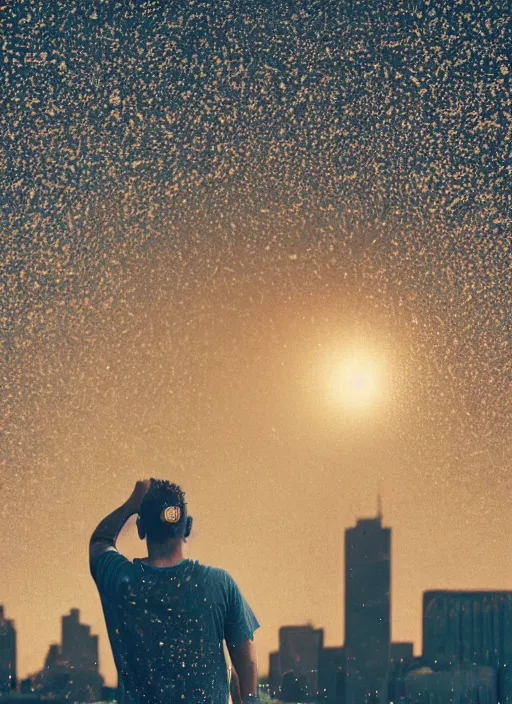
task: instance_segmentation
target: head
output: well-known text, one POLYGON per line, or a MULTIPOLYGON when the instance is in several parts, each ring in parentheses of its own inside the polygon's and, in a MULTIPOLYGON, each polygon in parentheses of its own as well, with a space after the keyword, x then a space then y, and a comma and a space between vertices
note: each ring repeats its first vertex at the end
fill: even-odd
POLYGON ((187 505, 185 501, 185 494, 177 484, 164 480, 151 479, 151 486, 142 500, 137 521, 137 528, 140 539, 146 538, 148 542, 166 544, 186 539, 190 534, 193 518, 187 515, 187 505))

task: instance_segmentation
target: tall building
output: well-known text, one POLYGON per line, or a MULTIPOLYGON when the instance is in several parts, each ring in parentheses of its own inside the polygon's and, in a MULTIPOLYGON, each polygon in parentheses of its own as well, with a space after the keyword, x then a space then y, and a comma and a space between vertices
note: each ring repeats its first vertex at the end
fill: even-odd
POLYGON ((286 691, 285 682, 293 683, 294 692, 300 690, 300 695, 304 697, 316 697, 318 690, 318 675, 321 649, 323 648, 323 629, 314 629, 311 624, 303 626, 287 626, 279 628, 279 667, 282 686, 282 698, 286 701, 287 692, 286 691))
POLYGON ((0 605, 0 695, 11 693, 16 690, 16 632, 13 621, 5 618, 3 605, 0 605))
POLYGON ((98 635, 90 635, 90 626, 79 623, 80 614, 79 609, 74 608, 70 610, 70 614, 62 617, 62 633, 61 656, 62 660, 66 661, 69 667, 73 669, 98 670, 98 635))
POLYGON ((345 686, 346 704, 386 704, 390 647, 390 586, 391 530, 382 526, 382 514, 380 508, 376 518, 358 520, 356 526, 345 531, 345 647, 346 675, 345 686))
POLYGON ((90 627, 79 623, 79 609, 71 609, 70 614, 62 617, 62 643, 50 645, 44 664, 43 669, 23 682, 23 691, 29 693, 35 693, 45 698, 62 697, 70 704, 74 702, 95 702, 99 700, 104 682, 103 677, 99 674, 98 659, 98 636, 90 634, 90 627))
POLYGON ((424 593, 423 604, 423 660, 425 665, 435 670, 470 666, 491 667, 497 674, 497 692, 499 704, 512 704, 512 591, 429 591, 424 593))

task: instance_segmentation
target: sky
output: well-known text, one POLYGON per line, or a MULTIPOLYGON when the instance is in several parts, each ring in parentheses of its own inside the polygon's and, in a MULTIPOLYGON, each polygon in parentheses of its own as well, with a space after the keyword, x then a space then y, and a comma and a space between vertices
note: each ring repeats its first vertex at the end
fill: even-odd
MULTIPOLYGON (((74 606, 100 639, 100 668, 108 684, 117 684, 99 598, 88 568, 88 539, 100 520, 127 499, 136 481, 150 476, 176 481, 185 489, 194 525, 187 556, 229 570, 262 624, 256 636, 261 673, 267 672, 269 651, 277 648, 279 626, 308 623, 324 628, 326 645, 343 644, 343 534, 359 517, 375 516, 380 493, 385 526, 392 528, 392 638, 413 641, 421 653, 421 592, 430 589, 512 589, 509 495, 511 491, 511 258, 509 173, 510 119, 505 2, 260 2, 3 2, 2 85, 0 119, 0 200, 2 397, 0 547, 2 570, 0 601, 17 628, 19 677, 41 669, 49 644, 60 640, 60 618, 74 606)), ((146 555, 130 518, 117 547, 131 558, 146 555)))

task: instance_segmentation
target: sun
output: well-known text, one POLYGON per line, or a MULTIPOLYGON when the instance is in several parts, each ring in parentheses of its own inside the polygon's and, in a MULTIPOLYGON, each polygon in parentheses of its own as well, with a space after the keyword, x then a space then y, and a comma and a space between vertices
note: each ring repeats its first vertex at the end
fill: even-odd
POLYGON ((348 408, 357 409, 369 408, 376 405, 381 395, 382 388, 382 366, 377 359, 361 352, 354 352, 333 365, 330 373, 329 384, 332 399, 348 408))

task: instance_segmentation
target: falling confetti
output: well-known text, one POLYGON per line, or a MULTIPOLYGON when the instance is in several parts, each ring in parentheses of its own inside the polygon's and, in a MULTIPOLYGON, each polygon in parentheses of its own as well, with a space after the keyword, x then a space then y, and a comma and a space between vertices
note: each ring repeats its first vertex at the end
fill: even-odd
MULTIPOLYGON (((510 68, 506 40, 508 3, 482 0, 456 3, 354 2, 205 2, 23 2, 3 3, 0 169, 2 292, 2 552, 9 585, 0 595, 20 631, 20 672, 36 671, 64 607, 81 606, 97 624, 108 679, 114 672, 85 558, 88 536, 100 518, 123 499, 134 479, 154 475, 183 481, 202 518, 197 523, 205 561, 236 565, 262 619, 262 663, 281 623, 314 617, 334 643, 341 641, 337 562, 342 527, 351 524, 354 511, 369 512, 381 486, 398 537, 400 560, 394 634, 419 639, 420 590, 473 579, 481 586, 512 586, 510 571, 503 569, 503 532, 510 532, 511 391, 510 68), (380 365, 378 404, 338 404, 326 381, 356 348, 380 365), (325 575, 303 575, 303 559, 289 559, 299 533, 318 547, 300 555, 322 562, 325 575), (277 543, 280 581, 260 576, 277 570, 266 549, 277 543), (426 548, 439 525, 444 525, 445 547, 426 548), (304 534, 301 519, 312 503, 320 508, 304 534), (332 539, 319 517, 333 517, 332 539), (406 563, 417 576, 405 584, 406 563)), ((369 385, 357 370, 354 391, 369 385)))

